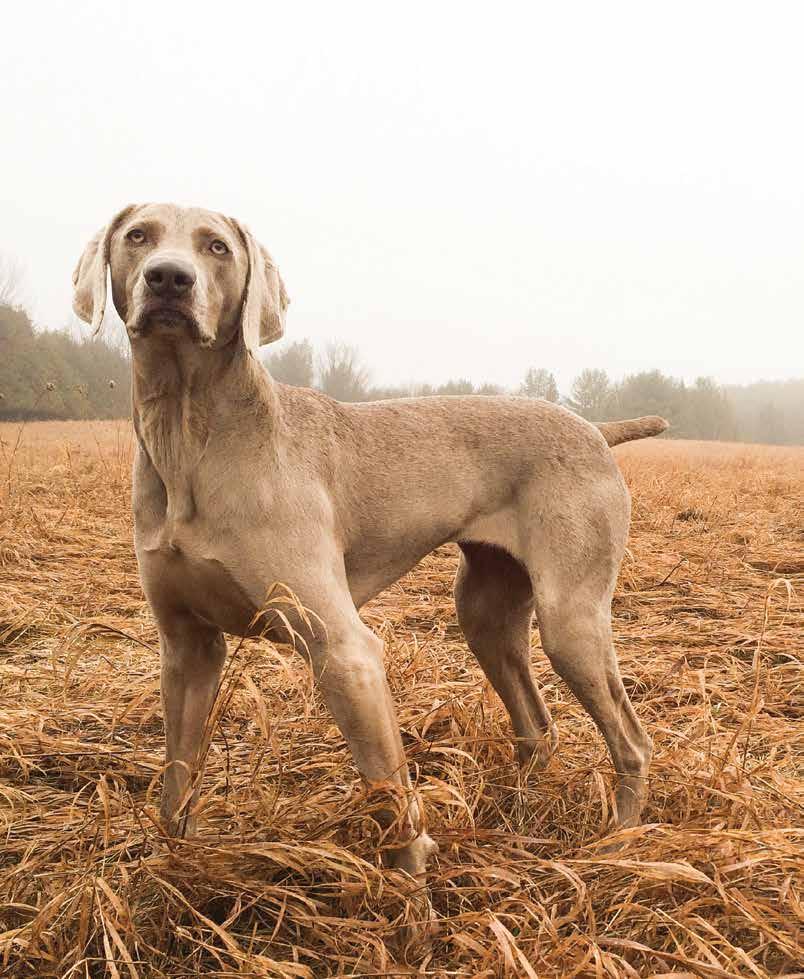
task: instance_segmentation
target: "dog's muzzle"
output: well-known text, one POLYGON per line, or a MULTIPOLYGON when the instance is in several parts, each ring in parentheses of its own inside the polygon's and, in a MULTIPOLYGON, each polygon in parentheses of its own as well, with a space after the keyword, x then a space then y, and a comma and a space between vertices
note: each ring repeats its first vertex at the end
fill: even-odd
POLYGON ((162 334, 178 333, 184 329, 192 340, 206 345, 214 339, 206 335, 192 310, 183 305, 154 301, 143 303, 132 322, 127 323, 127 331, 132 338, 144 338, 158 328, 162 334))

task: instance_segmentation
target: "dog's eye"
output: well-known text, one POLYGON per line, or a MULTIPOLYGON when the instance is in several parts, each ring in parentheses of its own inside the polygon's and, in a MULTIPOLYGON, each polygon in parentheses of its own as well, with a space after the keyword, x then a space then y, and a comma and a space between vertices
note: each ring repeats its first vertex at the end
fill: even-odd
POLYGON ((220 239, 214 239, 210 245, 210 250, 217 255, 223 255, 229 252, 228 246, 220 239))
POLYGON ((135 244, 139 244, 145 241, 145 233, 141 229, 135 228, 126 233, 126 239, 135 244))

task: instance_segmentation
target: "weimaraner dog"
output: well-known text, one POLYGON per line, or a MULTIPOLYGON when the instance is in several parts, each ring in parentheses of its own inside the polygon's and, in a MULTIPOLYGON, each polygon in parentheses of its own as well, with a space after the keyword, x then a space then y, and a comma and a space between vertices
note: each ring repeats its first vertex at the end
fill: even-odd
POLYGON ((388 863, 423 881, 428 854, 435 849, 412 791, 383 661, 383 643, 361 620, 358 609, 439 545, 455 541, 462 551, 454 590, 458 617, 469 646, 509 712, 522 765, 545 760, 558 743, 549 712, 529 671, 531 619, 536 614, 545 654, 601 729, 618 775, 615 826, 636 824, 644 803, 651 746, 623 687, 612 643, 610 605, 629 526, 630 498, 609 446, 662 432, 667 424, 656 416, 595 426, 567 410, 543 401, 514 397, 435 397, 343 405, 318 392, 277 384, 254 354, 258 345, 281 337, 288 300, 275 264, 241 223, 217 213, 169 205, 126 206, 89 242, 74 273, 74 310, 98 329, 103 318, 109 269, 113 302, 126 327, 132 350, 134 424, 138 443, 133 482, 135 545, 143 587, 159 627, 167 755, 161 812, 168 829, 180 832, 193 805, 199 750, 227 652, 223 634, 265 634, 278 643, 293 640, 308 655, 322 694, 367 781, 394 783, 407 794, 406 833, 388 863), (265 609, 267 592, 280 582, 296 597, 299 611, 284 619, 265 609))

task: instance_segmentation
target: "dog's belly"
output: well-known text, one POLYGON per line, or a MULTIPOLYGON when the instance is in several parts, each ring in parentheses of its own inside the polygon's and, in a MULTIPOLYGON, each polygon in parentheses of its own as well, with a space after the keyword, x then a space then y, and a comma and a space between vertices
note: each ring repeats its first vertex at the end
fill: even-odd
POLYGON ((522 561, 516 509, 510 504, 488 512, 470 513, 461 521, 430 525, 414 520, 402 530, 395 528, 393 533, 388 533, 388 527, 383 527, 381 532, 361 537, 344 556, 347 577, 353 600, 358 608, 412 569, 419 561, 442 544, 469 541, 491 544, 510 553, 522 561))

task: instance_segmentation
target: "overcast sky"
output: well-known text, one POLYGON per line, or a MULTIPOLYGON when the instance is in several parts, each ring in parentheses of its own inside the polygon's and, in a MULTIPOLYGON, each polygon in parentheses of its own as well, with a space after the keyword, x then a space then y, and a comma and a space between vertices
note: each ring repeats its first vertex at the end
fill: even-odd
POLYGON ((283 3, 40 2, 6 5, 0 77, 0 248, 23 261, 37 322, 56 327, 70 320, 70 273, 87 238, 127 202, 169 200, 223 211, 245 220, 274 254, 292 297, 286 336, 322 345, 333 337, 357 345, 378 383, 464 376, 514 386, 530 364, 554 369, 563 391, 582 366, 604 366, 614 377, 654 366, 689 379, 704 373, 729 382, 804 375, 804 56, 804 4, 767 2, 621 3, 283 3))

